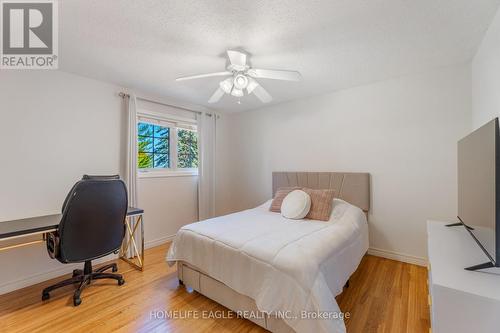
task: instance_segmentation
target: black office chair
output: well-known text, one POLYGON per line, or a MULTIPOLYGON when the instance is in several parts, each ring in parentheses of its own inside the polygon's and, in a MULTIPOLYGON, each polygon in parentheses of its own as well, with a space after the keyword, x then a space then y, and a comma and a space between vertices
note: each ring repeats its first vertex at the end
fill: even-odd
POLYGON ((42 301, 50 298, 49 292, 61 287, 74 284, 77 288, 73 296, 73 302, 76 307, 81 303, 80 296, 82 289, 96 279, 114 279, 118 281, 118 285, 123 285, 125 281, 120 274, 104 273, 109 269, 116 273, 118 267, 115 263, 103 266, 94 271, 90 261, 113 253, 117 253, 121 245, 125 232, 124 222, 126 215, 128 203, 126 185, 116 176, 85 176, 75 184, 65 199, 62 209, 62 217, 57 231, 48 235, 47 242, 47 248, 49 255, 63 263, 77 263, 84 262, 83 270, 77 269, 73 271, 73 277, 46 288, 42 291, 42 301))

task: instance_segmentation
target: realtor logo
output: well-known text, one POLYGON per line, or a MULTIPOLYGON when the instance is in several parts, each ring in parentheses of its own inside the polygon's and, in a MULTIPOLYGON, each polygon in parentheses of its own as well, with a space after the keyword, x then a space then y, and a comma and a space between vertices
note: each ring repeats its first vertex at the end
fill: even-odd
POLYGON ((0 16, 2 20, 1 29, 1 56, 0 69, 57 69, 58 65, 58 51, 57 0, 33 0, 29 1, 11 0, 0 0, 1 8, 1 12, 0 16))

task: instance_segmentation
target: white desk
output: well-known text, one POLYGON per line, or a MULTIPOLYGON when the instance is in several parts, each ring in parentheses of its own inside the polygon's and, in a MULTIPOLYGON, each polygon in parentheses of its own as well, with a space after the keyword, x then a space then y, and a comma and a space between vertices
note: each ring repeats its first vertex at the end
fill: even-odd
MULTIPOLYGON (((45 241, 47 234, 52 232, 57 231, 62 214, 50 215, 0 222, 0 251, 38 243, 45 241), (1 242, 14 239, 19 239, 19 242, 5 246, 1 246, 1 242), (40 235, 42 239, 25 241, 25 237, 40 235)), ((144 210, 139 208, 128 207, 125 223, 126 227, 126 232, 120 252, 120 258, 130 264, 135 268, 142 271, 144 267, 144 225, 143 218, 144 210), (137 242, 138 238, 140 241, 139 245, 137 242)))

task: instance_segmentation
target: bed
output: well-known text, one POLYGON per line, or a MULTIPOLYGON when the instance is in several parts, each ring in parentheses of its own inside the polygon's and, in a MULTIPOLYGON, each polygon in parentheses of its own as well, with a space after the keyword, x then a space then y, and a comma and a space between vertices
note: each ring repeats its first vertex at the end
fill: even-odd
POLYGON ((319 189, 334 189, 336 195, 333 204, 333 210, 329 221, 293 220, 283 218, 280 214, 269 211, 270 200, 255 208, 187 225, 180 229, 167 255, 167 262, 171 265, 177 263, 179 281, 187 286, 208 297, 272 332, 346 332, 343 318, 335 298, 343 289, 350 276, 357 268, 368 247, 368 226, 366 216, 370 202, 370 177, 367 173, 305 172, 273 172, 273 195, 279 187, 298 186, 319 189))

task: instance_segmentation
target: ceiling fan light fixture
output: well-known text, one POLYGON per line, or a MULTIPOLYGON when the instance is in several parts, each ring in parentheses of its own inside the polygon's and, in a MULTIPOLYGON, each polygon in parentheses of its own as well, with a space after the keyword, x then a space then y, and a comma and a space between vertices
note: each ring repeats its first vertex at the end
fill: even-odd
POLYGON ((234 85, 236 88, 241 90, 246 88, 249 82, 248 78, 244 75, 243 74, 239 74, 235 76, 234 81, 234 85))
POLYGON ((236 87, 232 90, 231 94, 232 96, 239 97, 243 97, 244 94, 243 91, 244 90, 238 89, 236 87))
POLYGON ((230 94, 233 87, 233 78, 229 78, 220 82, 220 87, 226 94, 230 94))

